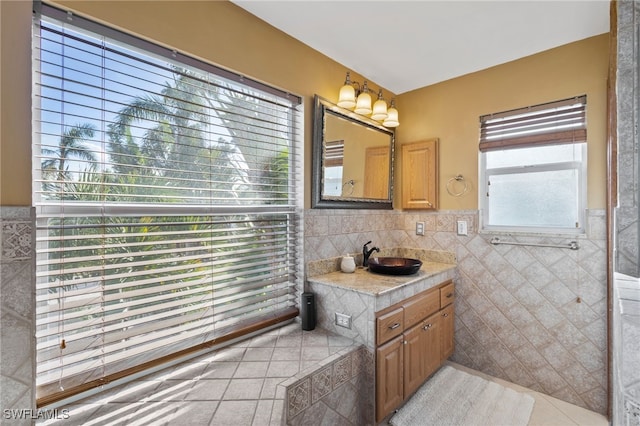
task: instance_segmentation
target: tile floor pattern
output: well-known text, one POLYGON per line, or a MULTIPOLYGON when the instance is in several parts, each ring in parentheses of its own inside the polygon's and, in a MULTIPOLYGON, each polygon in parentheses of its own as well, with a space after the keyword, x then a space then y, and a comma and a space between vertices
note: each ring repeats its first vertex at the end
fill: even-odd
MULTIPOLYGON (((284 411, 284 388, 276 386, 321 360, 352 345, 352 341, 320 329, 310 332, 301 331, 299 323, 294 322, 281 328, 199 357, 132 382, 85 399, 68 407, 58 408, 69 410, 69 418, 56 421, 38 422, 39 425, 89 426, 142 425, 194 426, 207 425, 241 426, 246 425, 264 426, 281 424, 284 411)), ((537 400, 528 426, 559 425, 604 426, 609 424, 604 416, 557 399, 484 374, 454 363, 449 364, 456 367, 520 391, 529 393, 537 400)))
POLYGON ((220 425, 229 426, 255 425, 259 426, 280 425, 284 412, 285 389, 278 385, 293 376, 353 344, 352 340, 318 329, 312 332, 302 331, 299 323, 293 322, 287 325, 194 359, 82 400, 68 407, 61 407, 57 410, 68 409, 69 419, 37 423, 69 426, 162 425, 181 426, 220 425))

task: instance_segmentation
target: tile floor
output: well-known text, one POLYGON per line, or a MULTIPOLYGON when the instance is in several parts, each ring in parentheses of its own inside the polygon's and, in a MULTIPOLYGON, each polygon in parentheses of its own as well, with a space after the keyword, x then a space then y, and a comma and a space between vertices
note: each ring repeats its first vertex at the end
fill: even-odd
POLYGON ((529 394, 534 397, 535 401, 533 409, 528 426, 572 426, 576 425, 583 426, 608 426, 609 422, 605 416, 571 404, 553 397, 537 392, 528 389, 501 379, 495 378, 452 362, 448 362, 449 365, 467 372, 496 382, 520 392, 524 392, 529 394))
POLYGON ((84 399, 69 406, 58 408, 58 418, 68 414, 68 418, 39 422, 39 425, 89 426, 144 425, 198 426, 203 425, 254 425, 258 426, 279 425, 284 411, 285 388, 277 386, 296 374, 353 345, 352 340, 317 329, 312 332, 302 331, 299 323, 293 322, 287 325, 233 345, 195 358, 178 365, 84 399))
MULTIPOLYGON (((278 385, 292 376, 353 344, 351 340, 317 329, 312 332, 302 332, 299 323, 294 322, 285 326, 217 351, 197 357, 178 365, 84 399, 67 407, 59 407, 57 411, 68 410, 68 419, 37 422, 41 425, 88 426, 143 425, 193 426, 208 425, 259 426, 280 425, 284 410, 284 388, 278 385)), ((449 364, 453 366, 532 395, 536 400, 529 426, 574 425, 604 426, 609 424, 604 416, 559 400, 483 374, 454 363, 449 364)))

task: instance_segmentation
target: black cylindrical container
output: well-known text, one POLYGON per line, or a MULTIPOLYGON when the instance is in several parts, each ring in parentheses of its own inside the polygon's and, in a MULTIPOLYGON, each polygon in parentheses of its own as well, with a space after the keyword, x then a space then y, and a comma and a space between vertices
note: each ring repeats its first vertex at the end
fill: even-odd
POLYGON ((300 304, 302 329, 305 330, 314 330, 316 325, 316 319, 315 296, 312 292, 304 292, 301 297, 301 306, 300 304))

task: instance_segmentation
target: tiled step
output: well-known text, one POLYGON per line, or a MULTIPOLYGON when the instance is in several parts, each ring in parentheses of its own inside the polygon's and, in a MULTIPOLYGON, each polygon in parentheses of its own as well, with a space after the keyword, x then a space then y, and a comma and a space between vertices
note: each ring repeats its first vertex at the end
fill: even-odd
POLYGON ((372 419, 368 419, 373 412, 367 397, 369 393, 373 367, 373 360, 363 345, 359 344, 346 347, 333 355, 302 371, 279 385, 284 388, 285 398, 285 405, 284 420, 287 425, 341 424, 351 424, 355 425, 370 424, 372 419))

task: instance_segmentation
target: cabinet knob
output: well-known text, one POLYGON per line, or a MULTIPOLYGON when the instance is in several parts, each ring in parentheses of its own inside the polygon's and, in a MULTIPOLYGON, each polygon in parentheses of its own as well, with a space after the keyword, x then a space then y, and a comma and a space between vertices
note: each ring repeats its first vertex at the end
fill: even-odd
POLYGON ((394 323, 394 324, 389 326, 388 328, 392 330, 397 328, 400 327, 400 323, 394 323))
POLYGON ((428 324, 426 324, 423 328, 423 330, 427 330, 431 328, 432 326, 432 324, 430 323, 428 324))
POLYGON ((446 298, 450 298, 453 297, 453 293, 448 293, 446 296, 446 298))
POLYGON ((443 313, 442 316, 444 317, 448 317, 448 313, 443 313))

